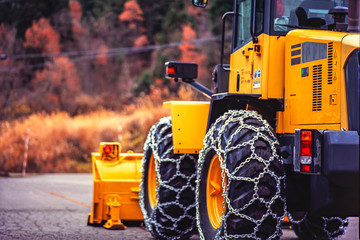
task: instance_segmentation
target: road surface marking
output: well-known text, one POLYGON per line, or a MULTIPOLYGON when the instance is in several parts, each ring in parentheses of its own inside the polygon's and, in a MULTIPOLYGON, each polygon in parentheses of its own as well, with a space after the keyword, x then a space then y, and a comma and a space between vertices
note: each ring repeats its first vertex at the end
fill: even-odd
POLYGON ((60 198, 62 198, 66 200, 71 201, 71 202, 76 203, 85 207, 90 208, 92 207, 88 205, 78 201, 72 199, 61 195, 56 193, 51 192, 47 192, 50 194, 56 196, 60 198))

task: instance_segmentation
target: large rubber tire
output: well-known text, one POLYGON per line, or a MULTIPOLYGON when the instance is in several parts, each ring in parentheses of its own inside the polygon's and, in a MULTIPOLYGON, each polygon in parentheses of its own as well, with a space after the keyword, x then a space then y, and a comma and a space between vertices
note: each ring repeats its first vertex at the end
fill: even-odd
POLYGON ((295 232, 299 239, 308 240, 333 240, 338 239, 345 234, 346 229, 348 225, 348 218, 333 217, 329 217, 311 216, 306 213, 302 212, 295 213, 289 214, 289 218, 295 232))
POLYGON ((196 226, 195 209, 195 190, 196 168, 196 156, 185 154, 173 154, 173 148, 171 122, 171 117, 163 118, 152 127, 148 135, 144 148, 144 157, 142 161, 142 177, 140 187, 140 205, 144 218, 145 226, 156 239, 185 239, 191 236, 196 226), (156 173, 156 184, 148 183, 153 180, 156 173))
POLYGON ((197 222, 200 239, 279 239, 282 234, 281 229, 281 223, 286 211, 285 195, 284 190, 285 174, 283 165, 278 154, 278 142, 270 125, 255 112, 240 110, 230 110, 216 120, 206 135, 203 147, 200 153, 197 169, 197 181, 196 202, 197 222), (216 191, 216 187, 211 193, 211 186, 216 186, 220 184, 213 183, 211 178, 214 173, 210 165, 214 160, 219 159, 221 169, 216 178, 221 177, 223 207, 220 211, 220 221, 218 226, 212 223, 213 215, 212 210, 206 206, 214 200, 210 199, 216 191))

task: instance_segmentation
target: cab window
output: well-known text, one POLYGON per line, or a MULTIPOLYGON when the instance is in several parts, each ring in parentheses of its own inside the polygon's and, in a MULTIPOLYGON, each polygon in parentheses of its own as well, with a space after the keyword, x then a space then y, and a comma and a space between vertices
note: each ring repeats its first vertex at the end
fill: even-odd
MULTIPOLYGON (((237 0, 236 3, 236 8, 235 10, 237 14, 235 16, 235 31, 236 40, 234 43, 234 49, 238 48, 251 40, 251 35, 250 31, 251 23, 251 0, 237 0)), ((255 19, 255 35, 259 35, 264 32, 264 20, 265 0, 257 0, 256 6, 255 19)))
POLYGON ((293 29, 298 27, 309 28, 322 28, 327 29, 327 25, 333 24, 332 16, 327 13, 332 8, 336 6, 341 6, 348 7, 348 0, 274 0, 275 2, 274 10, 273 14, 274 18, 273 25, 273 30, 276 32, 287 32, 293 29))
POLYGON ((250 39, 251 39, 250 29, 251 9, 251 0, 238 0, 236 6, 236 12, 235 17, 236 25, 235 23, 236 36, 236 40, 234 44, 234 48, 237 48, 242 45, 250 39))

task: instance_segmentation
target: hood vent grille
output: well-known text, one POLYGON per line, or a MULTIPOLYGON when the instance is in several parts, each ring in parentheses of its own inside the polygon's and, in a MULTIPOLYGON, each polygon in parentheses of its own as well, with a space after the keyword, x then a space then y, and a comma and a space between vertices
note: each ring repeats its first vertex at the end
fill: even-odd
POLYGON ((328 53, 328 84, 332 84, 333 82, 333 42, 329 42, 328 45, 328 51, 327 49, 328 53))
POLYGON ((322 109, 322 65, 314 65, 313 68, 313 94, 312 111, 321 111, 322 109))

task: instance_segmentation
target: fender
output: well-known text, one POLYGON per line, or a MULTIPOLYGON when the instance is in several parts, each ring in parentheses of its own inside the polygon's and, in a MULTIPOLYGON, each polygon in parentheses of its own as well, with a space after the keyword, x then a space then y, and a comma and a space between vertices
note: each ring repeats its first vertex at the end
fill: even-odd
POLYGON ((203 144, 203 140, 205 136, 210 106, 210 102, 190 101, 171 101, 163 103, 163 106, 171 111, 173 137, 174 153, 179 153, 198 154, 202 148, 203 144))

